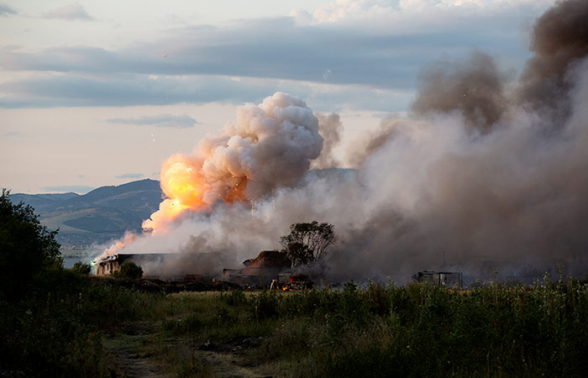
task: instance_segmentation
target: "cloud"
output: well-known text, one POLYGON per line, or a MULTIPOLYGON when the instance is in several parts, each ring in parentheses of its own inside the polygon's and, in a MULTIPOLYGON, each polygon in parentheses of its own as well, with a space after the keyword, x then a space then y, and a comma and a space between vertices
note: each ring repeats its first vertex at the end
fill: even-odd
POLYGON ((121 106, 144 105, 164 105, 182 103, 194 103, 199 104, 211 102, 240 103, 244 101, 256 101, 262 99, 272 89, 272 85, 236 82, 224 77, 166 77, 156 80, 151 80, 145 75, 127 75, 123 78, 117 76, 106 78, 88 78, 73 74, 44 77, 8 82, 0 84, 0 93, 8 94, 0 99, 0 107, 9 108, 70 106, 121 106))
POLYGON ((369 20, 373 22, 390 21, 396 21, 409 15, 418 15, 422 18, 427 18, 437 14, 437 23, 451 14, 471 15, 480 12, 488 13, 509 11, 532 10, 542 10, 554 4, 556 0, 360 0, 337 0, 315 9, 311 12, 304 10, 298 10, 291 13, 299 22, 308 23, 326 23, 359 22, 369 20))
POLYGON ((146 116, 139 118, 116 118, 108 119, 107 122, 112 123, 120 124, 143 125, 150 125, 159 127, 174 128, 190 128, 199 123, 193 118, 187 115, 177 116, 169 114, 162 114, 160 115, 146 116))
POLYGON ((89 15, 82 6, 81 4, 77 3, 71 3, 55 9, 48 11, 44 16, 44 18, 51 19, 59 19, 68 21, 77 20, 81 20, 92 21, 95 19, 89 15))
POLYGON ((149 79, 149 75, 137 75, 122 77, 114 76, 107 79, 87 78, 75 74, 54 76, 36 76, 29 79, 9 82, 0 84, 0 92, 5 94, 0 100, 0 108, 31 108, 99 106, 165 105, 182 103, 199 104, 214 102, 236 104, 260 102, 268 93, 280 91, 289 93, 306 98, 317 112, 341 112, 345 110, 371 110, 381 112, 402 111, 407 108, 414 94, 411 90, 379 89, 358 85, 349 85, 345 86, 272 79, 242 78, 239 82, 228 77, 212 76, 160 77, 156 80, 149 79))
POLYGON ((60 185, 56 186, 45 186, 40 188, 45 192, 62 192, 60 193, 69 192, 74 192, 80 194, 84 194, 89 192, 94 189, 96 189, 94 187, 78 185, 60 185))
POLYGON ((19 136, 22 134, 19 132, 8 132, 1 135, 4 137, 14 137, 19 136))
POLYGON ((422 62, 430 60, 429 54, 442 52, 443 48, 452 47, 457 48, 463 43, 471 45, 473 41, 463 41, 468 35, 448 36, 438 33, 437 38, 444 38, 449 42, 442 48, 431 43, 424 36, 382 36, 376 39, 357 31, 323 30, 304 27, 296 27, 290 18, 272 22, 262 21, 229 30, 215 28, 202 34, 208 36, 209 43, 203 44, 198 35, 202 32, 197 28, 188 28, 178 33, 172 38, 126 50, 114 51, 97 48, 81 47, 64 47, 48 49, 37 53, 6 51, 0 52, 0 65, 7 70, 49 71, 70 73, 75 72, 86 74, 123 74, 127 73, 161 75, 218 75, 238 77, 285 79, 299 81, 324 82, 324 75, 327 69, 337 73, 329 78, 329 83, 369 85, 382 88, 406 88, 412 85, 411 77, 416 74, 416 67, 422 62), (174 53, 167 50, 179 40, 184 40, 174 53), (277 29, 276 36, 268 35, 267 29, 277 29), (161 58, 160 51, 168 51, 166 59, 161 58), (427 46, 423 49, 418 49, 414 46, 427 46))
POLYGON ((120 179, 138 179, 144 177, 144 175, 140 173, 127 173, 120 175, 115 177, 115 178, 120 179))
MULTIPOLYGON (((117 49, 81 46, 52 47, 41 51, 9 50, 0 51, 0 68, 9 71, 32 71, 32 77, 0 84, 0 107, 111 106, 150 105, 221 102, 239 103, 260 101, 269 93, 283 91, 312 100, 316 93, 320 103, 313 108, 318 111, 340 112, 340 108, 321 108, 327 99, 332 104, 339 103, 376 111, 404 111, 414 90, 419 66, 449 56, 458 59, 469 56, 474 45, 494 56, 505 56, 510 67, 521 68, 529 53, 520 49, 520 27, 521 23, 539 12, 540 5, 552 0, 536 2, 523 0, 506 2, 479 1, 485 8, 475 7, 468 1, 468 7, 458 7, 447 1, 414 1, 410 8, 407 1, 396 2, 409 8, 396 10, 387 18, 377 12, 357 23, 353 17, 325 23, 301 23, 294 17, 242 20, 216 26, 196 26, 176 28, 160 33, 159 37, 117 49), (437 11, 435 5, 443 4, 437 11), (374 90, 387 92, 382 95, 374 90), (418 4, 425 5, 420 11, 418 4)), ((373 10, 375 5, 394 8, 392 2, 367 0, 354 3, 373 10)), ((338 6, 352 6, 347 2, 337 2, 338 6)), ((504 62, 498 60, 501 69, 504 62)))
MULTIPOLYGON (((321 83, 327 78, 330 84, 344 85, 355 84, 383 88, 412 88, 418 67, 445 54, 466 56, 472 46, 481 46, 492 54, 499 51, 518 51, 521 42, 511 36, 519 34, 519 19, 512 17, 501 19, 502 15, 491 17, 481 14, 474 14, 467 18, 455 19, 449 24, 429 26, 418 19, 405 20, 389 27, 372 29, 364 24, 351 27, 334 24, 322 25, 300 25, 291 17, 233 22, 227 26, 186 27, 163 33, 161 39, 141 43, 118 50, 84 47, 67 47, 53 48, 38 52, 24 52, 6 51, 0 52, 0 65, 7 70, 74 72, 86 74, 103 74, 200 75, 218 75, 240 77, 280 79, 321 83), (501 28, 496 28, 497 19, 501 20, 501 28), (162 60, 162 52, 168 55, 162 60)), ((516 52, 523 62, 526 53, 516 52)))
POLYGON ((0 4, 0 16, 3 16, 14 15, 18 13, 12 8, 5 4, 1 3, 0 4))

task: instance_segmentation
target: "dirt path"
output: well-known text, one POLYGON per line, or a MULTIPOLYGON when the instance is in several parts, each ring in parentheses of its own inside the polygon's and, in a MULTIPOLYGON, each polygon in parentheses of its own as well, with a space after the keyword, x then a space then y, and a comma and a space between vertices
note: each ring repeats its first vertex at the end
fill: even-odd
POLYGON ((128 323, 123 327, 122 332, 110 335, 104 339, 104 345, 111 358, 113 365, 111 368, 119 375, 124 378, 168 378, 169 376, 165 374, 149 353, 145 352, 144 346, 148 338, 152 336, 153 331, 143 323, 128 323))
MULTIPOLYGON (((111 361, 111 369, 116 372, 117 376, 124 378, 168 378, 172 376, 174 369, 170 366, 163 366, 161 360, 154 355, 153 340, 158 331, 147 323, 126 323, 119 326, 116 331, 104 337, 103 342, 111 361)), ((208 343, 195 349, 188 347, 189 343, 181 338, 167 339, 165 343, 169 349, 187 348, 198 356, 204 365, 199 366, 205 370, 204 376, 209 376, 217 378, 271 378, 271 376, 261 373, 259 367, 245 360, 240 351, 257 345, 261 338, 249 337, 240 337, 219 345, 215 345, 208 343)), ((185 360, 176 360, 177 364, 185 360)), ((203 371, 197 376, 203 376, 203 371)), ((162 343, 161 339, 156 342, 162 343)))
POLYGON ((243 363, 240 357, 234 354, 221 353, 209 351, 202 353, 205 359, 213 368, 216 373, 218 378, 271 378, 271 376, 261 374, 253 367, 247 366, 243 366, 243 363))
POLYGON ((148 358, 130 349, 110 349, 111 353, 116 357, 118 367, 117 370, 122 373, 122 377, 131 378, 167 378, 167 375, 163 374, 155 364, 148 358))

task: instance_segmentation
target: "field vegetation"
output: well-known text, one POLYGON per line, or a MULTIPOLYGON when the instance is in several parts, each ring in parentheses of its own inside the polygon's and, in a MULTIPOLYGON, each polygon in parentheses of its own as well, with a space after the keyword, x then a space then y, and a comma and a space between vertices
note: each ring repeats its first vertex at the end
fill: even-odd
POLYGON ((588 369, 588 361, 584 358, 588 343, 588 284, 574 279, 552 282, 547 278, 530 287, 513 284, 483 285, 466 293, 419 283, 398 287, 393 284, 373 284, 361 291, 351 281, 342 290, 320 289, 302 292, 188 292, 173 294, 141 291, 139 282, 133 287, 119 284, 120 279, 89 279, 78 272, 62 270, 59 274, 43 277, 48 287, 61 289, 57 291, 36 292, 31 298, 16 305, 1 304, 1 328, 5 335, 0 352, 3 372, 24 372, 28 376, 112 377, 125 375, 125 367, 116 361, 117 347, 132 349, 137 355, 150 359, 153 365, 168 376, 185 377, 227 376, 211 360, 210 355, 228 355, 257 376, 295 377, 414 377, 447 376, 470 377, 582 377, 588 369))
POLYGON ((466 292, 424 283, 397 286, 393 283, 369 283, 361 289, 351 281, 338 290, 327 287, 298 292, 229 290, 213 292, 180 292, 172 294, 158 283, 139 279, 135 268, 115 277, 95 277, 88 274, 89 267, 81 262, 70 269, 63 269, 54 233, 41 226, 30 206, 11 205, 6 191, 0 197, 0 267, 3 273, 0 288, 0 377, 414 377, 585 377, 588 369, 588 282, 561 276, 554 281, 548 276, 529 287, 513 282, 479 284, 466 292))

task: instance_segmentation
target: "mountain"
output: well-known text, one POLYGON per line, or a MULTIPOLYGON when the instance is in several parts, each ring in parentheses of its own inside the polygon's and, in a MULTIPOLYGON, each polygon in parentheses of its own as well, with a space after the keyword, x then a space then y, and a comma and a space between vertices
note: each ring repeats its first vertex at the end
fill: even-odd
POLYGON ((54 207, 56 203, 76 197, 80 196, 75 193, 47 194, 26 194, 19 193, 15 194, 10 194, 11 202, 16 203, 24 202, 30 205, 38 212, 44 211, 46 209, 54 207))
POLYGON ((14 203, 23 202, 34 207, 42 224, 52 230, 59 229, 57 238, 64 249, 86 249, 95 244, 102 244, 123 236, 126 230, 140 232, 142 222, 157 210, 163 195, 158 181, 146 179, 117 186, 103 186, 83 195, 73 193, 53 194, 11 194, 11 199, 14 203))

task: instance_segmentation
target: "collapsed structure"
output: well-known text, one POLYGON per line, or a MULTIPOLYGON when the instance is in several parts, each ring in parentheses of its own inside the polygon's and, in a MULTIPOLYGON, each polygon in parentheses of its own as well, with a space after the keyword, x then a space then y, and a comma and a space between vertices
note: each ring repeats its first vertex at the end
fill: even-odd
POLYGON ((239 269, 223 269, 222 280, 238 284, 244 286, 267 286, 283 271, 291 267, 291 262, 284 253, 277 251, 263 251, 254 259, 249 259, 244 261, 245 268, 239 269))

